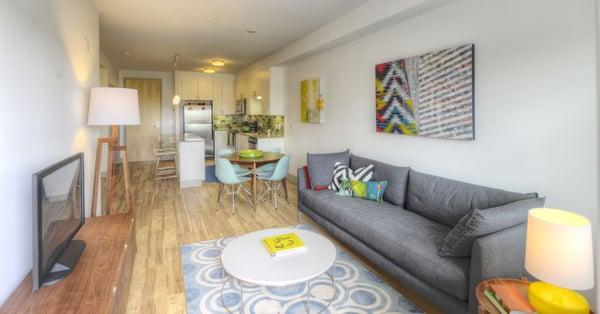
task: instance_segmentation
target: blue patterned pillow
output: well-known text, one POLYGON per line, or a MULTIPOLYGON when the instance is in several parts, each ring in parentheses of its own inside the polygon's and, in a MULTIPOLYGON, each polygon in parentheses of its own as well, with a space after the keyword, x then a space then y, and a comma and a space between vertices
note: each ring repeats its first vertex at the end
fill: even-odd
POLYGON ((339 189, 336 195, 344 196, 348 196, 351 197, 352 195, 352 180, 348 179, 342 179, 339 184, 339 189))
POLYGON ((388 181, 364 181, 345 179, 340 182, 338 195, 345 196, 349 196, 380 202, 382 201, 384 191, 388 181))

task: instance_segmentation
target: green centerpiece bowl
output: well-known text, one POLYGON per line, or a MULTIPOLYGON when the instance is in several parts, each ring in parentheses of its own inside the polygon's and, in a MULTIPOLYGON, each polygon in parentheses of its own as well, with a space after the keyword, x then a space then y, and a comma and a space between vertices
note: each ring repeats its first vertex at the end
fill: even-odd
POLYGON ((264 154, 265 153, 261 150, 248 149, 246 150, 242 150, 239 152, 239 156, 242 158, 258 158, 263 156, 264 154))

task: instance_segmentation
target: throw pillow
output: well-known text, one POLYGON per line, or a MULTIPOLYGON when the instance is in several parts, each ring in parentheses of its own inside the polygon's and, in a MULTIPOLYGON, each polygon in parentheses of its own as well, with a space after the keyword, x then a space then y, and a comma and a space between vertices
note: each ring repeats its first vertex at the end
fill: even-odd
POLYGON ((305 177, 306 189, 312 190, 311 184, 310 177, 308 170, 308 166, 304 166, 303 169, 303 170, 305 177))
POLYGON ((481 210, 477 208, 471 210, 461 218, 456 226, 447 234, 438 250, 439 255, 445 257, 465 257, 470 256, 473 242, 483 236, 518 225, 527 221, 528 213, 530 209, 544 206, 545 198, 534 198, 514 202, 504 205, 481 210))
POLYGON ((336 161, 334 168, 332 182, 328 188, 334 191, 339 191, 340 187, 341 181, 348 179, 362 181, 368 181, 372 178, 374 166, 370 165, 353 170, 346 165, 336 161))
POLYGON ((347 150, 342 152, 325 154, 307 154, 307 162, 310 179, 313 189, 318 186, 324 186, 326 187, 330 185, 332 181, 332 175, 335 163, 338 162, 348 165, 350 157, 350 151, 347 150))
POLYGON ((383 197, 384 192, 387 182, 385 181, 365 181, 351 180, 352 192, 352 196, 358 198, 381 202, 383 197))
POLYGON ((332 182, 329 186, 329 190, 330 189, 334 191, 339 191, 341 182, 350 178, 350 173, 351 171, 349 167, 345 164, 338 162, 336 162, 334 166, 332 182))
POLYGON ((339 186, 339 190, 336 194, 336 195, 352 197, 352 180, 348 179, 342 179, 339 186))

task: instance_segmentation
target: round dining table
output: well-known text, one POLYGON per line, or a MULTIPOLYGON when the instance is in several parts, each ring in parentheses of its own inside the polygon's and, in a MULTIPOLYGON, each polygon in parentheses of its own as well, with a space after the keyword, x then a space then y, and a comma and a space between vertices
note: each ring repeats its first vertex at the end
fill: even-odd
POLYGON ((267 152, 265 151, 263 155, 264 156, 253 158, 240 157, 238 151, 231 154, 221 156, 221 157, 230 161, 231 163, 238 164, 242 167, 249 168, 252 172, 252 200, 254 209, 256 210, 257 198, 257 167, 261 166, 265 164, 272 163, 279 161, 284 155, 280 153, 276 152, 267 152))

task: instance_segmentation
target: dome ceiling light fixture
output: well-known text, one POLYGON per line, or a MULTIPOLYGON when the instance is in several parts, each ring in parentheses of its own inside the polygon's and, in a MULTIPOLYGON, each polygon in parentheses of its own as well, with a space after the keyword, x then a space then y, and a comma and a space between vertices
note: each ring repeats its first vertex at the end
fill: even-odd
POLYGON ((204 73, 211 74, 212 74, 216 72, 216 70, 212 68, 203 68, 201 69, 204 73))
POLYGON ((225 61, 223 60, 218 59, 216 60, 212 60, 211 63, 212 66, 221 67, 225 66, 225 61))

